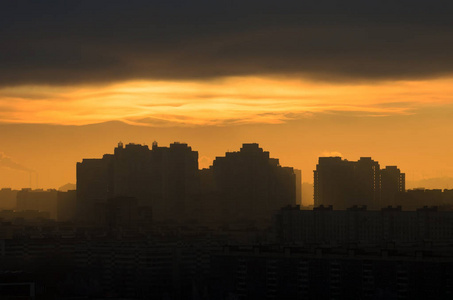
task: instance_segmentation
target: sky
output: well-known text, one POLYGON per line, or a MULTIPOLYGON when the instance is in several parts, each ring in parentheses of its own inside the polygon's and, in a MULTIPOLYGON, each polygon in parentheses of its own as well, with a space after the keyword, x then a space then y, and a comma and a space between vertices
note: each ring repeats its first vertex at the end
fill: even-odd
POLYGON ((311 182, 318 156, 340 155, 351 161, 369 155, 384 165, 398 165, 414 188, 418 183, 430 187, 453 188, 453 160, 451 156, 453 124, 453 3, 449 1, 268 1, 185 1, 181 0, 151 1, 25 1, 0 1, 0 187, 31 187, 55 188, 69 182, 75 183, 75 163, 85 158, 111 153, 119 141, 150 144, 155 140, 164 145, 177 141, 187 143, 199 152, 201 168, 209 166, 214 158, 228 151, 238 151, 242 143, 257 142, 283 165, 301 169, 303 181, 311 182))

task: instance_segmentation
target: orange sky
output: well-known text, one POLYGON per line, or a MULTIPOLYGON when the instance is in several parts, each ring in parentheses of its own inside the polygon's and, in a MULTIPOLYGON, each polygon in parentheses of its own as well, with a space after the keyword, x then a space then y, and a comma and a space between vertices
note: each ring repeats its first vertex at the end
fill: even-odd
POLYGON ((36 123, 74 125, 83 125, 113 120, 121 120, 131 124, 161 126, 225 125, 259 123, 273 124, 308 116, 314 113, 331 112, 356 112, 368 117, 415 114, 418 110, 427 107, 438 107, 453 102, 453 78, 443 78, 427 80, 367 82, 351 83, 340 82, 332 83, 290 79, 282 77, 232 77, 207 81, 129 81, 110 85, 76 86, 21 86, 0 88, 0 105, 3 109, 0 121, 11 123, 36 123))
POLYGON ((0 29, 2 40, 0 53, 0 187, 22 188, 31 187, 54 188, 70 182, 75 183, 75 164, 85 158, 99 158, 105 153, 111 153, 119 141, 150 144, 155 140, 165 146, 175 141, 186 142, 199 152, 201 167, 209 166, 216 157, 240 149, 242 143, 257 142, 283 165, 301 169, 303 181, 310 183, 319 155, 340 155, 352 161, 368 155, 384 165, 397 165, 406 175, 407 187, 453 188, 453 160, 451 156, 453 128, 453 31, 451 19, 453 4, 413 0, 409 4, 404 1, 277 1, 163 1, 99 1, 32 1, 26 5, 18 1, 0 1, 0 29))
POLYGON ((174 141, 186 142, 200 153, 200 166, 207 167, 216 156, 224 155, 226 151, 237 151, 243 142, 257 142, 285 165, 303 169, 303 181, 312 182, 312 172, 319 156, 340 154, 347 159, 355 160, 362 156, 371 156, 385 165, 398 165, 407 175, 408 182, 430 178, 453 177, 453 160, 451 156, 453 125, 451 121, 453 109, 453 78, 397 81, 336 82, 330 83, 280 77, 232 77, 222 79, 203 81, 130 81, 108 85, 64 86, 25 86, 5 87, 0 89, 0 154, 0 186, 18 188, 27 187, 32 173, 32 187, 55 188, 69 182, 75 183, 75 163, 89 157, 100 157, 105 153, 112 153, 117 141, 151 144, 154 139, 164 146, 174 141), (115 120, 125 122, 91 125, 115 120))

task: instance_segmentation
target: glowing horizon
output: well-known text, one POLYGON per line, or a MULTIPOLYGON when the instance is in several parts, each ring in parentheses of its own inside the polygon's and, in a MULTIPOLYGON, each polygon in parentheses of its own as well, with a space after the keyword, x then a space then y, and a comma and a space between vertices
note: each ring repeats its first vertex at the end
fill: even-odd
MULTIPOLYGON (((3 128, 1 153, 3 158, 8 159, 38 173, 41 187, 57 187, 69 182, 75 182, 75 163, 86 157, 100 157, 105 153, 110 153, 118 141, 150 144, 154 138, 165 144, 178 140, 186 142, 200 153, 200 168, 210 165, 215 157, 235 148, 243 142, 256 142, 284 165, 301 169, 304 181, 309 182, 318 157, 328 153, 340 153, 346 158, 355 160, 362 156, 371 156, 385 165, 398 165, 412 182, 429 178, 453 177, 453 161, 448 150, 452 145, 447 136, 453 129, 450 117, 453 113, 453 77, 412 80, 344 82, 326 82, 284 77, 244 76, 210 80, 155 80, 128 81, 107 84, 54 86, 46 85, 25 85, 0 88, 0 124, 3 128), (86 130, 78 125, 105 123, 109 121, 121 121, 128 126, 112 125, 86 130), (52 128, 40 126, 51 123, 52 128)), ((3 186, 21 187, 28 186, 29 176, 23 171, 0 166, 0 180, 3 186)), ((444 181, 441 186, 449 187, 448 181, 444 181)))
POLYGON ((0 104, 2 108, 0 123, 21 123, 75 125, 83 125, 115 120, 119 120, 129 124, 145 126, 193 126, 249 124, 276 124, 303 117, 309 117, 312 113, 354 112, 366 117, 372 117, 413 114, 419 109, 429 106, 440 106, 453 103, 453 77, 435 79, 348 83, 331 83, 273 77, 252 77, 248 76, 206 81, 133 81, 97 86, 21 86, 0 88, 0 104))

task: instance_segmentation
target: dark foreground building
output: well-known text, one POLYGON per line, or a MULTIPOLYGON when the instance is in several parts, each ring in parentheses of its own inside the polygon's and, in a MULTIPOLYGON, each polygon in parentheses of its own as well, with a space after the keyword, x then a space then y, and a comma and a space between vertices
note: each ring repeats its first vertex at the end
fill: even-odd
POLYGON ((453 244, 434 247, 429 243, 396 247, 392 244, 373 247, 341 246, 292 246, 252 244, 246 245, 224 245, 229 242, 219 235, 210 233, 164 236, 155 234, 106 236, 95 232, 81 232, 71 235, 41 237, 26 235, 12 239, 0 239, 0 262, 2 266, 0 273, 0 299, 194 299, 403 299, 450 299, 453 295, 453 244), (34 290, 35 298, 26 298, 31 286, 34 290), (14 284, 23 284, 23 288, 16 289, 14 284))
POLYGON ((241 247, 233 246, 225 247, 223 253, 213 257, 212 266, 212 294, 215 299, 405 299, 450 299, 453 295, 453 258, 451 254, 451 246, 434 249, 427 246, 400 248, 370 248, 366 249, 352 248, 315 248, 264 246, 257 246, 251 247, 241 247))
POLYGON ((275 216, 275 228, 279 243, 286 244, 311 245, 360 245, 367 246, 384 245, 389 242, 399 245, 421 243, 428 241, 437 245, 453 242, 453 211, 439 211, 437 207, 426 207, 420 208, 415 211, 404 211, 399 207, 389 207, 379 210, 368 210, 364 207, 353 207, 346 210, 334 210, 330 207, 321 207, 310 210, 301 210, 297 207, 288 207, 281 210, 275 216))

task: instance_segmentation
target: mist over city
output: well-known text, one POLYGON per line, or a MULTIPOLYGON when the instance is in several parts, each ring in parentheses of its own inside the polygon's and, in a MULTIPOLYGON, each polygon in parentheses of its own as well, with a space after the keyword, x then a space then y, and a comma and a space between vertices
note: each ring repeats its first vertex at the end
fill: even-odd
POLYGON ((254 0, 206 1, 157 0, 41 1, 0 1, 0 299, 119 299, 449 299, 453 298, 453 100, 453 4, 443 1, 336 1, 254 0))

